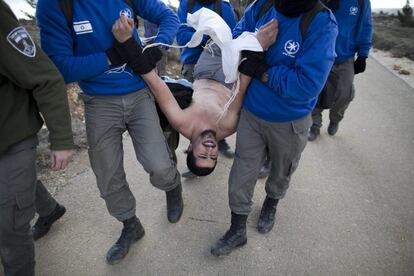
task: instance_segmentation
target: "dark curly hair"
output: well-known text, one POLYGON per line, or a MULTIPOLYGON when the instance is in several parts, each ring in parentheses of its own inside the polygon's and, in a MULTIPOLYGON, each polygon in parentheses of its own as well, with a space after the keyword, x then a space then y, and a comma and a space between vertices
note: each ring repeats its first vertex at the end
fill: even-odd
POLYGON ((204 176, 208 175, 213 172, 216 166, 215 164, 214 167, 210 168, 200 167, 196 165, 196 160, 192 150, 190 151, 188 151, 187 156, 186 163, 187 161, 187 166, 191 172, 198 176, 204 176))

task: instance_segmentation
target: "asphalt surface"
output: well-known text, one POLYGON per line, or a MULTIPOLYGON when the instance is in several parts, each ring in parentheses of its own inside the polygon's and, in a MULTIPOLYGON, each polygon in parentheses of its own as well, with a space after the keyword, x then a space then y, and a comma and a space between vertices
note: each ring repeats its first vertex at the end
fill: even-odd
MULTIPOLYGON (((357 76, 355 83, 357 92, 354 101, 349 108, 336 136, 332 137, 326 133, 328 112, 324 113, 324 126, 318 140, 307 145, 300 164, 292 179, 288 195, 278 205, 277 224, 271 233, 263 235, 258 233, 255 228, 262 202, 265 196, 263 179, 257 182, 254 198, 254 208, 248 220, 248 244, 221 259, 210 255, 210 247, 229 228, 230 212, 227 202, 227 178, 233 161, 221 157, 215 172, 207 177, 183 181, 185 208, 181 221, 171 225, 166 218, 165 193, 151 186, 148 177, 136 160, 129 138, 125 139, 125 164, 128 180, 137 200, 137 213, 147 231, 145 237, 134 245, 128 255, 121 263, 112 266, 105 263, 106 252, 119 236, 122 225, 109 215, 103 201, 99 196, 94 176, 91 169, 76 177, 58 194, 57 199, 67 207, 67 213, 52 229, 48 235, 36 243, 37 275, 292 275, 414 275, 414 90, 389 72, 374 60, 370 59, 367 72, 357 76)), ((185 171, 184 150, 189 142, 182 138, 178 153, 180 171, 185 171)), ((235 135, 227 139, 233 147, 235 141, 235 135)))

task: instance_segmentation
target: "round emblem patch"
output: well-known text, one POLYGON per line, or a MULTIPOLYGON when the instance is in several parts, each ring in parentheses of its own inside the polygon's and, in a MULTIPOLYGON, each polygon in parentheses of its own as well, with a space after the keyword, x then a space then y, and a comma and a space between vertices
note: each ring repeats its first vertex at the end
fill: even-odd
POLYGON ((25 56, 33 58, 36 54, 36 46, 33 41, 31 37, 27 31, 24 27, 18 27, 14 29, 7 35, 7 41, 18 51, 25 56))
POLYGON ((284 49, 287 55, 292 56, 293 56, 299 51, 300 47, 299 43, 295 41, 291 40, 288 40, 285 44, 284 49))
POLYGON ((127 8, 120 11, 120 17, 123 15, 128 18, 132 19, 132 11, 129 9, 127 8))

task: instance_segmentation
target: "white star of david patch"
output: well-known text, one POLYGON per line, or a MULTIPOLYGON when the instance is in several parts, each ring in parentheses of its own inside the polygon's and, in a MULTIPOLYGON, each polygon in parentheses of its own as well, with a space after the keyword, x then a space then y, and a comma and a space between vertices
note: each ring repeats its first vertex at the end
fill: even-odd
POLYGON ((27 31, 24 27, 18 27, 14 29, 7 35, 7 40, 17 51, 26 56, 31 58, 35 57, 36 53, 36 46, 31 37, 27 31))

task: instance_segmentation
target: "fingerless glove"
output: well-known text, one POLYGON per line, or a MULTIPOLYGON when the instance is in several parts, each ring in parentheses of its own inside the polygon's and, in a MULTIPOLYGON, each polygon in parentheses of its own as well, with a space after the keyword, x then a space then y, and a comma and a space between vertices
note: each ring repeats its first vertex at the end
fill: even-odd
POLYGON ((132 69, 136 73, 141 75, 149 72, 155 68, 157 62, 161 59, 162 55, 161 50, 157 47, 153 47, 149 48, 143 52, 141 47, 134 37, 132 37, 123 43, 115 42, 112 48, 108 49, 106 53, 112 64, 120 64, 115 62, 123 61, 127 63, 132 69))
POLYGON ((147 73, 154 69, 156 66, 157 62, 161 60, 162 56, 162 51, 157 47, 153 47, 146 49, 142 54, 142 55, 140 59, 139 65, 136 69, 131 66, 134 70, 136 72, 142 75, 147 73))
POLYGON ((122 53, 121 44, 117 41, 115 40, 112 47, 107 50, 106 53, 106 54, 112 65, 119 65, 127 62, 124 58, 126 57, 122 57, 120 53, 122 53))
POLYGON ((238 66, 239 72, 240 72, 253 78, 261 79, 263 73, 267 71, 268 67, 265 60, 265 52, 257 52, 253 51, 243 50, 242 53, 242 63, 238 66))

